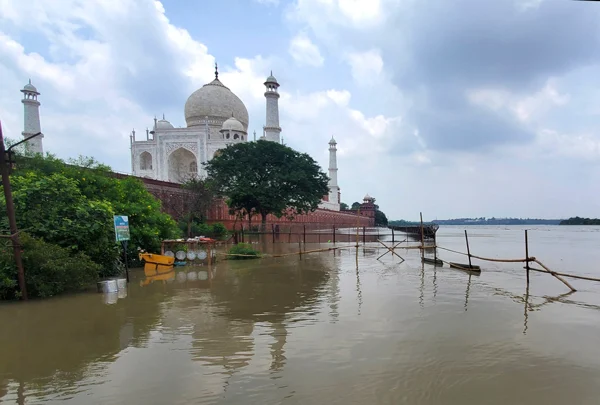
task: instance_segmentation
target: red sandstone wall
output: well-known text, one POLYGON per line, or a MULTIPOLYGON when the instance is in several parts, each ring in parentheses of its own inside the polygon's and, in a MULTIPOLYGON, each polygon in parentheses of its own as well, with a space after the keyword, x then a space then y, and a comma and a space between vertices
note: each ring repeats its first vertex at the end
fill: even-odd
MULTIPOLYGON (((356 213, 333 211, 322 209, 318 209, 305 215, 300 215, 292 220, 284 218, 278 218, 272 215, 268 215, 267 222, 269 228, 278 224, 281 232, 290 230, 309 229, 320 229, 336 227, 352 227, 356 226, 363 227, 374 227, 374 218, 363 216, 357 217, 356 213)), ((149 192, 161 201, 163 210, 178 220, 184 211, 185 202, 187 193, 179 184, 115 173, 116 178, 136 177, 144 183, 149 192)), ((244 229, 248 229, 248 217, 241 221, 228 213, 228 206, 220 199, 208 213, 208 222, 222 222, 230 231, 234 226, 240 230, 243 223, 244 229)), ((260 216, 253 216, 251 225, 260 225, 260 216)))
MULTIPOLYGON (((358 216, 354 213, 321 209, 315 211, 304 215, 298 215, 292 220, 283 217, 279 218, 273 215, 267 216, 267 226, 278 225, 281 232, 292 230, 298 231, 306 226, 306 229, 319 229, 337 227, 354 227, 358 225, 360 227, 370 227, 374 226, 374 218, 362 216, 358 216)), ((229 215, 227 205, 221 201, 216 204, 208 214, 209 222, 222 222, 230 231, 235 225, 236 229, 241 229, 242 224, 246 230, 249 224, 247 215, 243 220, 236 220, 235 216, 229 215)), ((261 217, 257 215, 252 217, 252 226, 260 225, 261 221, 261 217)))

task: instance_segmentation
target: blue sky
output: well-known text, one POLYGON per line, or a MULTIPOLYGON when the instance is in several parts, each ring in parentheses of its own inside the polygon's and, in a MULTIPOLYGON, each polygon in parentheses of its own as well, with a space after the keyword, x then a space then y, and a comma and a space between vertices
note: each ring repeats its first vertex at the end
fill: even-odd
POLYGON ((443 1, 389 0, 222 0, 217 2, 130 0, 29 0, 0 0, 0 116, 6 137, 19 138, 23 123, 20 90, 30 77, 40 92, 42 128, 46 150, 64 158, 91 155, 120 171, 130 171, 128 136, 133 127, 141 135, 154 117, 165 113, 175 126, 184 125, 183 106, 190 93, 212 79, 215 60, 219 63, 222 81, 244 101, 250 113, 250 129, 260 133, 265 114, 262 82, 272 69, 281 84, 281 132, 288 145, 309 153, 327 168, 327 142, 333 134, 338 142, 339 179, 343 201, 351 203, 370 193, 390 218, 416 219, 422 210, 426 219, 471 216, 567 217, 600 215, 600 86, 596 85, 600 72, 600 4, 554 0, 443 1))

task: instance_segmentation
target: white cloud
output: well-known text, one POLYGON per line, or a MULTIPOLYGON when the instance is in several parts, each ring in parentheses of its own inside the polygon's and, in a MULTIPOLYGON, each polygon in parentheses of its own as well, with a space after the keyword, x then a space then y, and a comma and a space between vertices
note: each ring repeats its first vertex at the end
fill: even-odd
POLYGON ((384 64, 380 51, 376 49, 363 52, 351 52, 346 55, 346 59, 351 67, 352 76, 355 82, 360 85, 372 85, 382 81, 381 75, 382 75, 384 64))
POLYGON ((306 22, 312 28, 317 31, 321 31, 331 24, 358 29, 368 29, 382 23, 386 18, 386 10, 388 5, 397 3, 398 0, 297 0, 290 12, 288 17, 294 20, 306 22))
POLYGON ((555 80, 548 79, 544 87, 534 93, 526 95, 520 94, 515 94, 503 89, 493 88, 483 88, 466 91, 467 98, 471 103, 485 107, 497 112, 509 111, 512 114, 520 121, 524 123, 530 123, 542 117, 553 108, 562 106, 568 103, 570 98, 569 94, 561 94, 557 91, 555 80))
POLYGON ((324 59, 320 52, 318 47, 311 41, 305 33, 299 33, 290 41, 289 52, 296 61, 301 64, 317 67, 323 65, 324 59))
POLYGON ((345 90, 340 91, 334 90, 328 90, 326 93, 328 97, 334 101, 334 102, 340 106, 347 106, 349 103, 351 98, 351 94, 349 91, 345 90))

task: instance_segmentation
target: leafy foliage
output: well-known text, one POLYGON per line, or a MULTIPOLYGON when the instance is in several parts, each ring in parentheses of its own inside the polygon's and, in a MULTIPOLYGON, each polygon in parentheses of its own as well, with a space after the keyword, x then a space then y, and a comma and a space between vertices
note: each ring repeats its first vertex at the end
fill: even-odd
MULTIPOLYGON (((32 236, 68 249, 74 254, 80 251, 102 266, 99 276, 117 275, 121 270, 119 264, 120 248, 115 241, 112 215, 128 215, 131 235, 128 254, 131 260, 137 256, 137 247, 150 251, 158 251, 162 239, 177 237, 181 234, 172 218, 160 211, 160 203, 145 188, 142 182, 134 178, 116 179, 107 166, 97 163, 94 159, 81 157, 69 164, 52 156, 43 157, 39 156, 31 157, 18 156, 16 169, 11 177, 17 220, 20 229, 26 229, 32 236)), ((3 217, 3 228, 8 229, 7 218, 3 217)))
MULTIPOLYGON (((98 275, 101 270, 101 266, 95 263, 86 255, 82 253, 71 254, 71 250, 33 238, 26 234, 22 234, 21 241, 23 248, 23 263, 26 270, 26 285, 30 296, 42 298, 50 297, 61 293, 79 291, 91 286, 98 279, 98 275)), ((11 247, 3 246, 0 250, 0 299, 16 299, 18 295, 17 281, 16 283, 17 273, 11 247)))
POLYGON ((315 210, 323 197, 328 191, 328 178, 315 161, 307 154, 301 153, 278 143, 262 140, 255 142, 241 143, 229 146, 205 165, 210 179, 219 195, 227 197, 230 208, 236 211, 255 212, 260 215, 264 227, 268 213, 279 217, 284 216, 289 217, 315 210))
POLYGON ((340 205, 340 210, 343 211, 349 210, 349 208, 348 204, 341 202, 340 205))
POLYGON ((230 249, 228 253, 232 255, 243 255, 241 256, 229 256, 229 260, 238 260, 251 259, 260 258, 260 252, 252 248, 251 244, 241 243, 236 245, 235 245, 230 249))
POLYGON ((374 225, 377 226, 384 226, 384 227, 388 226, 388 220, 386 214, 381 211, 378 208, 375 212, 375 220, 374 225))
POLYGON ((186 227, 182 229, 188 237, 192 237, 192 226, 201 223, 205 220, 207 212, 213 203, 215 194, 211 183, 199 178, 193 178, 182 184, 182 186, 187 192, 186 199, 182 205, 184 212, 180 213, 180 217, 185 221, 186 227))
POLYGON ((225 226, 221 223, 208 224, 204 223, 195 222, 195 221, 189 224, 186 219, 181 219, 178 224, 181 230, 186 233, 190 237, 203 236, 215 238, 221 238, 227 234, 227 230, 225 226))

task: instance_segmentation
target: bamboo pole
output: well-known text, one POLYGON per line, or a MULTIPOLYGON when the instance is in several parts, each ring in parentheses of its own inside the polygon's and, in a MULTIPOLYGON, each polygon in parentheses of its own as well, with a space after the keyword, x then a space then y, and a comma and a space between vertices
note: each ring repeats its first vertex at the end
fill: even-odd
POLYGON ((526 272, 527 284, 527 288, 529 288, 530 280, 530 269, 529 262, 528 243, 528 230, 525 230, 525 242, 526 262, 526 272))
POLYGON ((425 252, 424 247, 424 234, 423 223, 422 212, 420 212, 420 218, 421 236, 421 254, 423 260, 425 252))
MULTIPOLYGON (((323 252, 345 248, 343 247, 330 247, 328 248, 318 249, 305 251, 301 252, 303 254, 314 253, 323 252)), ((301 253, 300 252, 296 252, 294 253, 281 254, 275 255, 273 255, 270 257, 277 258, 289 256, 298 255, 301 253)))
POLYGON ((467 233, 467 230, 464 230, 466 242, 467 251, 469 263, 469 267, 472 268, 471 257, 469 245, 467 233))
MULTIPOLYGON (((567 273, 557 272, 552 272, 560 276, 583 280, 600 282, 600 278, 596 278, 592 277, 575 275, 567 273)), ((530 267, 530 270, 540 272, 547 273, 547 271, 530 267)))
POLYGON ((435 232, 433 237, 434 241, 434 248, 433 246, 434 252, 434 261, 437 262, 437 245, 436 234, 435 232))
POLYGON ((537 260, 534 261, 538 264, 549 273, 553 276, 559 280, 563 283, 573 291, 577 291, 577 290, 555 272, 551 270, 546 266, 544 264, 537 260))

